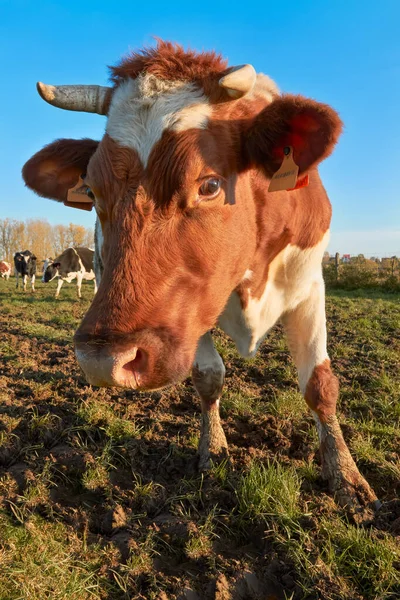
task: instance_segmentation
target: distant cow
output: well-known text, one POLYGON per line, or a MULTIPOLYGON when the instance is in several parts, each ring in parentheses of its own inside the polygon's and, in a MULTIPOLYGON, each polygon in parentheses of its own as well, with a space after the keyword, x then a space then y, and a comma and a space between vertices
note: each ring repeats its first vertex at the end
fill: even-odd
POLYGON ((11 264, 5 261, 0 261, 0 276, 5 279, 8 280, 11 274, 11 264))
POLYGON ((14 255, 15 272, 16 280, 16 288, 20 287, 19 286, 19 275, 21 275, 23 282, 23 290, 26 291, 26 285, 28 277, 31 279, 32 292, 36 291, 34 286, 36 273, 37 264, 36 263, 37 259, 35 255, 28 250, 22 252, 16 252, 14 255))
POLYGON ((94 251, 84 247, 78 247, 67 249, 51 263, 51 258, 44 261, 42 282, 47 283, 59 276, 55 298, 58 298, 62 286, 64 281, 71 283, 76 277, 77 281, 77 289, 78 297, 81 298, 81 285, 83 280, 94 280, 94 294, 97 290, 97 286, 93 266, 93 261, 94 251))

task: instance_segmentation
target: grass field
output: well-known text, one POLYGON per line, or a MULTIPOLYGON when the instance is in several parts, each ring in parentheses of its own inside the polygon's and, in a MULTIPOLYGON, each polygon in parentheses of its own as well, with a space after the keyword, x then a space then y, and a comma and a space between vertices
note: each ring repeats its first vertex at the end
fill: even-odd
POLYGON ((75 285, 64 285, 59 302, 54 300, 55 284, 39 285, 35 295, 14 291, 14 280, 0 282, 0 600, 89 599, 226 600, 371 599, 400 598, 400 295, 337 291, 327 299, 329 345, 333 367, 341 382, 339 415, 346 440, 362 471, 384 504, 370 527, 358 528, 333 501, 320 477, 316 428, 296 385, 296 373, 279 325, 273 330, 255 358, 246 362, 239 358, 229 340, 216 330, 216 344, 228 370, 222 405, 223 424, 231 451, 231 461, 214 467, 209 476, 199 476, 196 469, 196 448, 199 436, 199 403, 189 380, 166 391, 149 394, 91 388, 86 383, 74 359, 71 338, 92 297, 92 285, 83 285, 83 301, 75 300, 75 285))

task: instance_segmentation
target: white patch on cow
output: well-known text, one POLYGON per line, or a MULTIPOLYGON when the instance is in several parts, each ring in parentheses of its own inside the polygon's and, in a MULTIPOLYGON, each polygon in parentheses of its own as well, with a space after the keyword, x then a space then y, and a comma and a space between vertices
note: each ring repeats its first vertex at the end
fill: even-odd
POLYGON ((43 270, 42 279, 42 283, 45 283, 45 273, 47 269, 47 268, 52 261, 48 258, 46 258, 43 263, 43 270))
POLYGON ((114 92, 109 111, 106 131, 108 135, 121 145, 136 150, 142 162, 146 166, 151 150, 160 139, 164 131, 168 129, 178 132, 193 128, 202 129, 206 128, 211 112, 211 107, 203 91, 193 83, 185 82, 170 82, 160 80, 152 75, 141 75, 135 79, 129 79, 123 82, 114 92))
POLYGON ((27 257, 27 255, 23 255, 23 257, 26 263, 28 263, 30 259, 30 258, 29 254, 27 257))
POLYGON ((56 300, 59 296, 60 291, 64 281, 62 278, 60 278, 57 283, 57 287, 55 296, 56 300))
POLYGON ((240 354, 246 357, 254 356, 259 345, 269 330, 285 312, 292 311, 309 296, 313 285, 317 283, 323 286, 321 261, 323 254, 329 240, 329 231, 319 243, 312 248, 304 250, 295 245, 288 244, 274 259, 269 266, 268 277, 263 294, 259 299, 251 297, 250 288, 247 307, 243 310, 237 292, 232 293, 225 308, 218 321, 219 325, 234 341, 240 354))
POLYGON ((194 366, 201 372, 211 371, 225 374, 225 366, 220 356, 214 346, 211 335, 208 331, 199 340, 194 362, 194 366))
POLYGON ((75 252, 79 262, 80 269, 79 271, 74 273, 68 274, 68 278, 69 277, 73 275, 73 278, 80 276, 82 280, 83 279, 86 280, 91 281, 95 279, 95 274, 93 269, 89 270, 91 271, 86 271, 82 261, 78 253, 74 248, 71 249, 75 252))
POLYGON ((327 352, 326 320, 325 313, 325 293, 324 282, 321 275, 320 279, 313 282, 307 298, 303 301, 293 310, 286 313, 282 318, 288 343, 299 373, 299 382, 300 390, 305 393, 307 384, 316 366, 320 365, 329 358, 327 352))
POLYGON ((76 272, 71 272, 67 273, 67 275, 62 277, 62 280, 66 281, 67 283, 71 283, 77 276, 77 275, 79 272, 74 271, 76 272))
POLYGON ((250 281, 252 277, 253 273, 252 270, 248 269, 247 269, 243 277, 242 282, 246 281, 250 281))

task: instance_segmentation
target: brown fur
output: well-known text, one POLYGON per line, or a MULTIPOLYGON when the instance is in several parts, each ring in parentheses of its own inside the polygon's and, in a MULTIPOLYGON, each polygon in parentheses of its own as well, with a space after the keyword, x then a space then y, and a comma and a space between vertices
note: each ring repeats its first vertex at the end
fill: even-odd
POLYGON ((99 142, 89 139, 76 140, 72 139, 61 139, 53 142, 34 155, 24 166, 22 172, 26 185, 35 191, 38 195, 62 202, 66 201, 68 190, 75 186, 80 175, 85 173, 90 159, 96 150, 99 142))
POLYGON ((308 405, 318 416, 323 423, 330 417, 336 414, 336 405, 339 389, 338 379, 332 372, 330 366, 330 360, 326 359, 322 364, 315 367, 312 375, 306 387, 305 398, 308 405))
POLYGON ((250 128, 246 132, 248 152, 248 157, 251 165, 263 165, 267 175, 271 176, 279 167, 283 158, 283 147, 292 146, 294 150, 294 159, 299 168, 299 175, 314 167, 331 153, 342 130, 342 123, 336 112, 329 106, 300 96, 284 95, 270 103, 267 107, 256 116, 250 128))
POLYGON ((189 81, 204 87, 209 94, 216 81, 223 76, 227 68, 227 61, 214 52, 207 52, 199 53, 189 50, 184 50, 182 46, 162 40, 158 40, 157 48, 148 48, 138 52, 134 52, 127 56, 116 66, 110 67, 112 80, 116 86, 123 80, 129 78, 136 78, 140 74, 151 74, 162 80, 173 81, 189 81))

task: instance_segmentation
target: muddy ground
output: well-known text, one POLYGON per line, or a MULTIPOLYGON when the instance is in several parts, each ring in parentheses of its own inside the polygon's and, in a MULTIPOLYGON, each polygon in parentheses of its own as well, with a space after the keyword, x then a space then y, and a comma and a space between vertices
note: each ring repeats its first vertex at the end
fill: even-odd
MULTIPOLYGON (((85 284, 83 301, 75 300, 73 286, 64 286, 59 302, 52 297, 53 289, 40 286, 36 295, 15 293, 12 282, 1 282, 0 343, 0 502, 4 517, 15 527, 23 528, 34 522, 62 524, 66 545, 74 537, 74 551, 83 564, 95 557, 96 591, 77 598, 240 599, 394 598, 400 591, 400 559, 395 550, 400 541, 400 409, 399 328, 400 304, 398 296, 336 295, 328 299, 330 345, 333 366, 343 385, 339 413, 346 439, 362 471, 384 504, 372 522, 365 527, 375 544, 382 544, 394 558, 376 568, 378 550, 361 549, 350 543, 349 558, 336 560, 346 547, 341 527, 359 529, 344 510, 336 505, 320 475, 315 425, 297 390, 295 370, 279 325, 272 331, 255 360, 244 362, 221 331, 214 334, 226 366, 226 383, 222 406, 223 423, 230 449, 230 461, 205 476, 198 475, 196 450, 199 434, 199 404, 189 379, 169 390, 148 394, 93 388, 87 384, 75 360, 71 340, 75 327, 90 303, 92 288, 85 284), (278 465, 289 472, 297 475, 299 488, 293 513, 263 510, 254 498, 254 509, 243 503, 243 490, 253 464, 278 465), (371 561, 371 571, 359 575, 357 561, 371 561), (386 577, 383 588, 376 583, 386 577)), ((9 598, 17 598, 24 585, 15 577, 9 598)))

